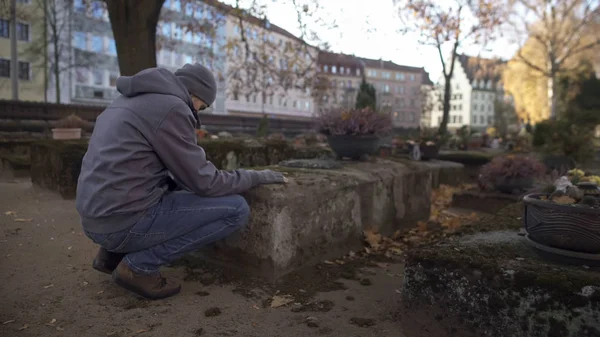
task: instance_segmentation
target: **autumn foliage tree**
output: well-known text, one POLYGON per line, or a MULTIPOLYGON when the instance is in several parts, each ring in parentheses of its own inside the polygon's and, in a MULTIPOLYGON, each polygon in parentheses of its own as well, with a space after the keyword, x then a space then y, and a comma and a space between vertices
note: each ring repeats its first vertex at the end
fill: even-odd
POLYGON ((558 80, 560 76, 570 73, 578 67, 582 57, 589 58, 594 56, 589 53, 600 45, 600 34, 597 29, 600 13, 597 1, 591 0, 509 0, 508 4, 512 10, 509 16, 508 27, 514 31, 515 36, 522 46, 515 56, 515 61, 520 62, 545 79, 546 83, 548 115, 552 117, 556 117, 558 104, 557 100, 558 80), (590 29, 595 25, 596 29, 590 29))
POLYGON ((421 44, 436 47, 442 67, 444 81, 443 100, 443 115, 439 130, 440 135, 446 133, 449 119, 451 90, 451 80, 453 76, 459 48, 466 43, 484 43, 492 38, 496 27, 500 25, 505 15, 503 3, 497 0, 453 0, 447 1, 423 0, 395 0, 403 26, 405 32, 411 32, 419 34, 421 44), (445 55, 444 50, 447 46, 450 50, 450 55, 445 55))

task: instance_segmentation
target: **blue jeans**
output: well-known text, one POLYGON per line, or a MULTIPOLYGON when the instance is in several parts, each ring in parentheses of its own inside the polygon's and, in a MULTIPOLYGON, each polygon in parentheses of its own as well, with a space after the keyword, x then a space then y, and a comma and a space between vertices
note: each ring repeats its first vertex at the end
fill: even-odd
POLYGON ((149 209, 141 219, 130 228, 119 232, 107 234, 90 233, 86 231, 86 235, 93 241, 109 251, 119 253, 126 253, 124 261, 133 271, 139 274, 150 274, 158 272, 159 267, 172 262, 189 252, 224 238, 243 227, 247 224, 250 212, 246 200, 238 195, 219 197, 202 197, 186 191, 178 191, 165 194, 157 205, 149 209))

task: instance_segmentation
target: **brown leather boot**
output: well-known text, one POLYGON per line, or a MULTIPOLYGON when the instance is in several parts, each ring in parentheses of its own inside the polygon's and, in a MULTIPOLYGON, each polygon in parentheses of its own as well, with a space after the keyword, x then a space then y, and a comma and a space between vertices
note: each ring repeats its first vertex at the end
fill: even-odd
POLYGON ((123 261, 121 261, 113 273, 113 280, 120 286, 150 300, 162 299, 173 296, 179 293, 181 289, 181 285, 168 281, 159 273, 148 275, 137 274, 123 261))
POLYGON ((126 254, 110 252, 103 248, 100 248, 94 260, 92 265, 95 270, 108 274, 112 274, 125 255, 126 254))

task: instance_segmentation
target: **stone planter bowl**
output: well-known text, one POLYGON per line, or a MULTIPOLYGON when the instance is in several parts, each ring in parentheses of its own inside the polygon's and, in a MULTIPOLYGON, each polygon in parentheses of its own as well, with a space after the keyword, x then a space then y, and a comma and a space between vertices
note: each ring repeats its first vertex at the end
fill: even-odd
POLYGON ((329 135, 327 138, 330 146, 334 153, 340 158, 348 158, 357 160, 366 155, 370 155, 374 153, 379 149, 380 143, 380 138, 375 135, 329 135))
POLYGON ((563 205, 539 199, 546 194, 540 193, 527 194, 523 199, 525 208, 523 220, 525 229, 532 240, 546 246, 578 252, 592 254, 600 254, 600 209, 582 205, 563 205))
POLYGON ((53 139, 58 140, 70 140, 81 139, 82 128, 53 128, 52 131, 53 135, 53 139))

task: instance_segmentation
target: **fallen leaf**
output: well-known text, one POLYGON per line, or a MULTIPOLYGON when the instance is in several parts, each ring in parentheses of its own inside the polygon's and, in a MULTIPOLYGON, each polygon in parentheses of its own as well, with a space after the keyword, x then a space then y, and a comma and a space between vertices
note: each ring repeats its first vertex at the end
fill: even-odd
POLYGON ((27 329, 29 327, 28 324, 26 324, 24 325, 17 330, 20 331, 27 329))
POLYGON ((388 249, 388 251, 396 255, 402 255, 403 251, 400 249, 396 247, 392 247, 388 249))
POLYGON ((575 203, 575 199, 565 195, 557 197, 556 197, 552 199, 552 201, 558 204, 564 204, 566 205, 575 203))
POLYGON ((418 221, 417 226, 417 227, 419 230, 420 231, 427 231, 427 223, 422 221, 418 221))
POLYGON ((272 297, 271 306, 272 308, 276 308, 287 305, 288 304, 293 302, 293 298, 292 297, 288 295, 283 295, 285 296, 274 296, 272 297))
POLYGON ((4 213, 6 215, 11 216, 15 216, 18 214, 14 211, 8 211, 4 213))
POLYGON ((377 263, 375 264, 381 268, 385 268, 384 269, 388 267, 390 265, 387 263, 377 263))
POLYGON ((54 286, 53 284, 49 284, 49 285, 42 287, 45 289, 46 289, 50 288, 54 286))
POLYGON ((395 291, 396 293, 401 294, 402 293, 399 289, 395 289, 395 291))
POLYGON ((17 218, 13 220, 16 222, 30 222, 34 219, 26 218, 17 218))
POLYGON ((141 329, 137 331, 136 330, 135 334, 139 334, 144 333, 149 331, 151 330, 145 329, 141 329))
POLYGON ((10 320, 3 322, 2 325, 4 325, 15 322, 15 320, 10 320))
POLYGON ((56 330, 60 331, 64 331, 64 328, 63 328, 59 326, 55 328, 57 329, 56 330))
POLYGON ((105 291, 103 290, 99 291, 96 293, 99 294, 99 295, 103 293, 105 291))
POLYGON ((327 260, 325 260, 324 263, 330 265, 334 265, 335 263, 335 262, 327 260))
POLYGON ((376 250, 380 247, 381 235, 370 230, 368 230, 363 232, 365 237, 365 241, 369 244, 370 247, 376 250))
POLYGON ((55 324, 57 320, 54 318, 47 324, 55 324))
POLYGON ((346 263, 344 261, 340 260, 335 260, 335 264, 336 263, 340 265, 344 265, 346 263))
POLYGON ((85 287, 86 286, 89 284, 87 281, 83 281, 82 283, 85 287))
POLYGON ((255 303, 252 307, 255 309, 260 310, 260 309, 255 303))

